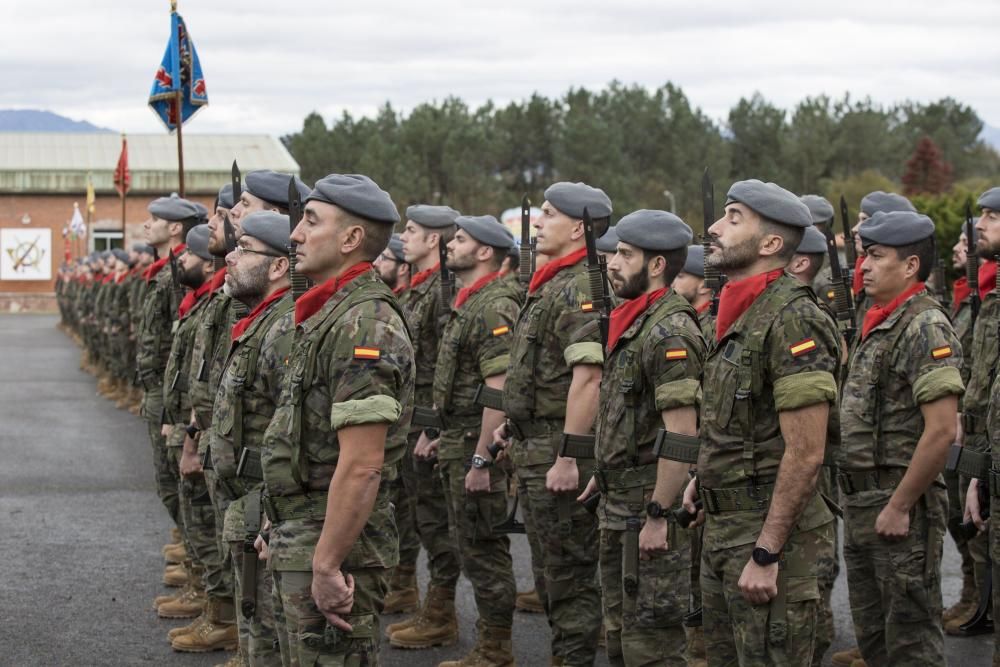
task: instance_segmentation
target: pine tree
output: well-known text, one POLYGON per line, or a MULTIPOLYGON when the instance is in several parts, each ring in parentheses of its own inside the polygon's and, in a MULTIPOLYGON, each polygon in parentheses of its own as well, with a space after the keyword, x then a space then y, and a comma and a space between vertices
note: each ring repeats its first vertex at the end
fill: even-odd
POLYGON ((951 164, 943 159, 942 153, 934 141, 928 136, 923 136, 919 141, 913 153, 906 164, 902 180, 904 187, 904 193, 908 196, 922 193, 939 194, 945 192, 951 187, 953 170, 951 164))

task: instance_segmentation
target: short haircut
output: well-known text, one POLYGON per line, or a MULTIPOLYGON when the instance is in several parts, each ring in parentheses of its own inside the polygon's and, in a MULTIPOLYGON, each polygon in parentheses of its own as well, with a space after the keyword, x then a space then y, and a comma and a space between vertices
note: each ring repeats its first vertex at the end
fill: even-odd
POLYGON ((804 228, 782 224, 762 215, 760 216, 761 232, 766 235, 776 235, 781 237, 783 241, 783 247, 776 257, 781 260, 786 264, 790 261, 801 242, 804 235, 804 228))
POLYGON ((808 254, 802 253, 796 253, 796 255, 806 258, 809 262, 809 266, 804 275, 806 282, 812 283, 822 268, 824 264, 825 255, 817 253, 812 253, 808 254))
POLYGON ((602 237, 607 231, 610 225, 610 216, 607 216, 599 218, 592 218, 594 235, 595 239, 602 237))
POLYGON ((200 217, 193 217, 191 218, 187 218, 180 221, 173 221, 175 222, 179 222, 182 224, 183 232, 183 237, 186 239, 188 233, 191 229, 203 223, 200 217))
POLYGON ((903 246, 899 246, 895 248, 897 255, 900 260, 904 260, 910 256, 916 256, 919 261, 919 267, 917 275, 917 279, 922 282, 928 279, 934 266, 936 258, 936 245, 934 236, 933 235, 925 239, 903 246))
POLYGON ((343 227, 358 226, 363 228, 365 235, 361 248, 363 260, 372 262, 387 248, 393 232, 393 225, 374 221, 355 215, 337 206, 339 212, 338 221, 343 227))
POLYGON ((503 262, 509 255, 509 248, 502 248, 494 246, 487 246, 492 248, 493 254, 489 263, 494 270, 498 270, 502 267, 503 262))
POLYGON ((687 245, 680 248, 672 250, 652 250, 642 249, 644 263, 648 264, 653 258, 659 256, 664 258, 666 265, 663 277, 667 286, 671 285, 675 278, 682 270, 686 261, 688 252, 687 245))

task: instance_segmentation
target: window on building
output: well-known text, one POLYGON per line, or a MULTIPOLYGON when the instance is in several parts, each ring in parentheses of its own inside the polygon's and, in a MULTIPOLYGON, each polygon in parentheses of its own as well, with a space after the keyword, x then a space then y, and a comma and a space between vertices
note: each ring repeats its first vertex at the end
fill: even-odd
POLYGON ((124 240, 122 232, 118 231, 95 231, 91 233, 90 251, 101 251, 124 247, 124 240))

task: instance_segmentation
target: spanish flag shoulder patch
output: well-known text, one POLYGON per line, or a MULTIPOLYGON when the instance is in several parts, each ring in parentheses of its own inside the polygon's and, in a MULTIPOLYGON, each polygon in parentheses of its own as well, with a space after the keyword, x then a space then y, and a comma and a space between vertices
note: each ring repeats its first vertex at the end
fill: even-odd
POLYGON ((593 310, 593 303, 589 301, 586 301, 581 303, 581 310, 584 312, 589 312, 593 310))
POLYGON ((808 353, 816 349, 817 346, 813 338, 808 338, 790 346, 789 350, 793 357, 798 357, 808 353))
POLYGON ((683 360, 688 358, 688 353, 686 349, 681 348, 677 349, 666 349, 665 356, 666 360, 683 360))
POLYGON ((938 360, 946 358, 953 356, 953 352, 951 346, 946 345, 936 348, 931 351, 931 355, 934 360, 938 360))
POLYGON ((380 359, 380 348, 355 346, 354 349, 354 359, 375 360, 380 359))
POLYGON ((491 333, 494 337, 503 335, 509 333, 511 327, 504 325, 492 329, 491 333))

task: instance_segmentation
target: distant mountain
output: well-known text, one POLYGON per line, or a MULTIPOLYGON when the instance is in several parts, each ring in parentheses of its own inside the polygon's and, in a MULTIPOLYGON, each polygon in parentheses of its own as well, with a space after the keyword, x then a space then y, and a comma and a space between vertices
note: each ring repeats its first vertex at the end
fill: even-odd
POLYGON ((47 111, 40 110, 0 109, 0 131, 9 132, 112 132, 112 130, 96 126, 86 121, 78 121, 47 111))
POLYGON ((983 129, 978 137, 989 145, 993 147, 995 150, 1000 151, 1000 129, 996 128, 984 123, 983 129))

